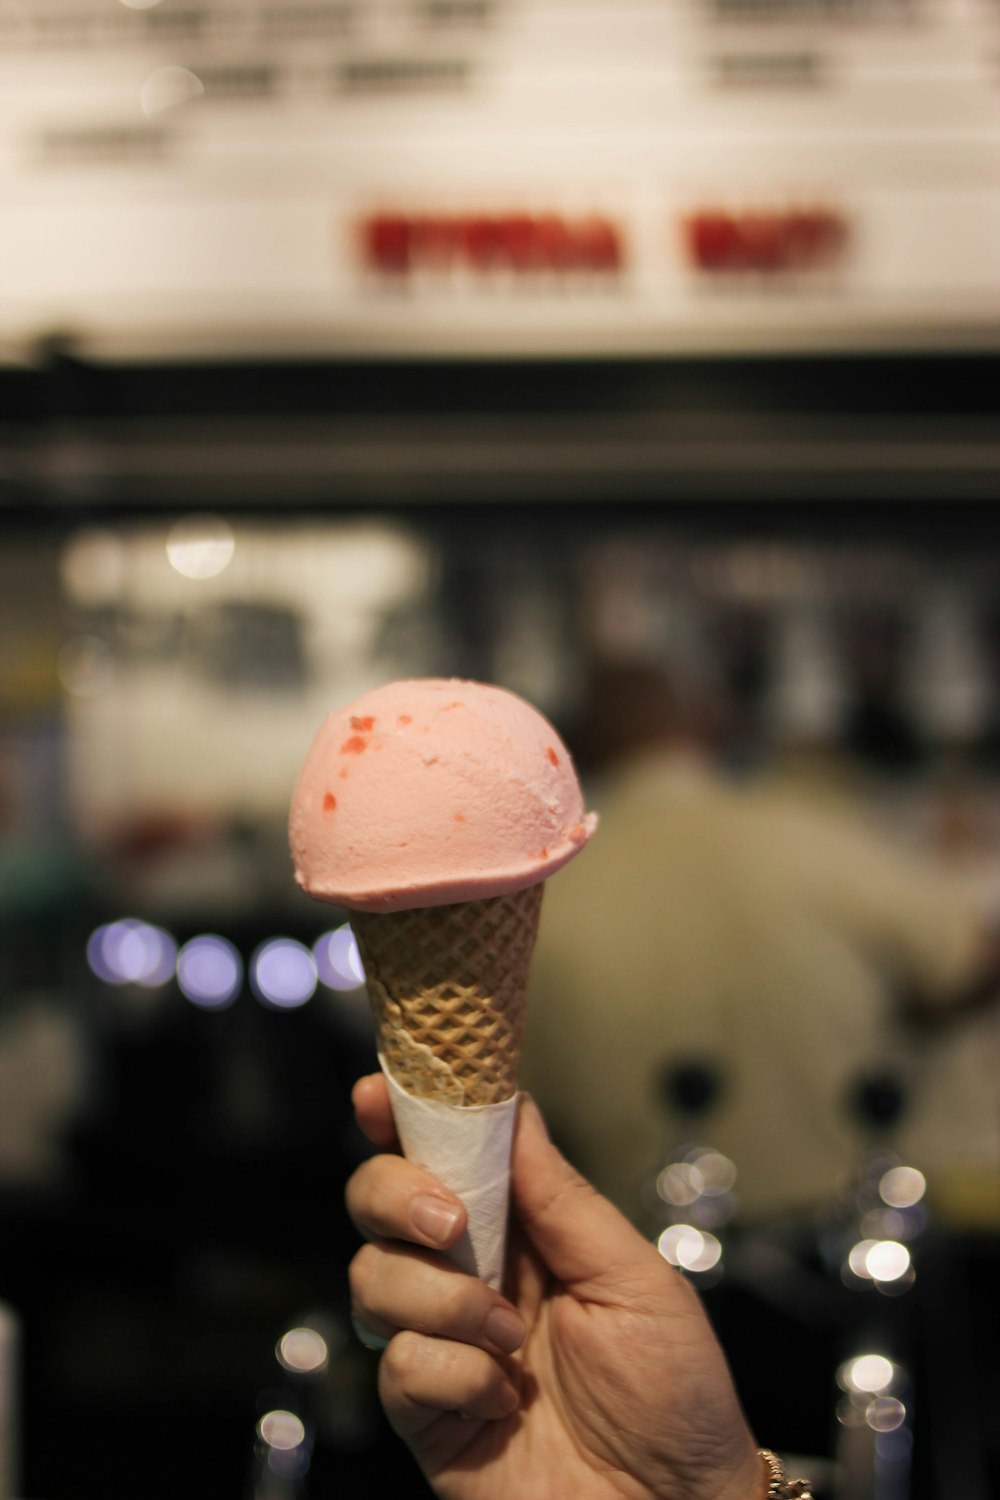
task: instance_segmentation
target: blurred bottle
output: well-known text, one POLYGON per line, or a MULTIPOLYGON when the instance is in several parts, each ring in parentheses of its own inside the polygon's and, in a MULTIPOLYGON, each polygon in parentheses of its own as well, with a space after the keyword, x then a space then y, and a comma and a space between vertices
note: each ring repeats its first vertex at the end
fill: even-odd
POLYGON ((736 1166, 709 1143, 708 1119, 724 1087, 720 1068, 710 1059, 692 1058, 670 1062, 663 1071, 660 1092, 669 1122, 668 1141, 660 1158, 652 1164, 640 1184, 641 1222, 665 1259, 707 1287, 722 1277, 724 1266, 724 1230, 734 1216, 736 1166))
POLYGON ((930 592, 922 602, 915 624, 902 672, 903 689, 919 738, 936 750, 967 756, 973 752, 985 736, 991 693, 979 627, 972 603, 954 586, 942 585, 930 592))
POLYGON ((800 602, 786 610, 777 622, 771 687, 768 696, 768 716, 771 735, 778 744, 807 747, 838 745, 842 741, 848 698, 848 686, 831 621, 823 604, 800 602))
MULTIPOLYGON (((843 1206, 840 1232, 827 1237, 826 1250, 838 1262, 842 1282, 859 1293, 898 1298, 914 1286, 913 1246, 928 1226, 923 1200, 927 1183, 921 1171, 905 1163, 891 1147, 892 1134, 907 1110, 908 1099, 904 1081, 891 1070, 865 1072, 855 1080, 847 1095, 847 1108, 859 1129, 863 1144, 857 1172, 843 1206)), ((911 1375, 906 1356, 910 1321, 906 1314, 891 1317, 884 1303, 878 1308, 865 1300, 844 1332, 849 1352, 838 1368, 837 1382, 842 1394, 837 1402, 836 1475, 835 1500, 907 1500, 910 1492, 914 1402, 911 1375)))
POLYGON ((894 1134, 906 1112, 908 1100, 904 1079, 892 1069, 872 1070, 860 1074, 849 1086, 844 1106, 857 1127, 860 1147, 856 1168, 840 1202, 834 1205, 820 1237, 823 1259, 848 1287, 860 1292, 872 1290, 895 1297, 910 1289, 915 1279, 912 1246, 927 1227, 927 1215, 923 1200, 926 1189, 924 1174, 906 1162, 893 1147, 894 1134))

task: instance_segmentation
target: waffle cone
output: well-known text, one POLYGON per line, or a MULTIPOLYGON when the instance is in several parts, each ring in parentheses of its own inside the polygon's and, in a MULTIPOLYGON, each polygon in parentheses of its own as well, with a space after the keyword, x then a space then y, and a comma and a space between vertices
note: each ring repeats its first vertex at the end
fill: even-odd
POLYGON ((498 1103, 515 1095, 524 1025, 528 975, 538 924, 543 887, 542 882, 519 892, 483 900, 390 913, 353 912, 351 921, 361 953, 382 1056, 396 1081, 410 1094, 463 1107, 498 1103))

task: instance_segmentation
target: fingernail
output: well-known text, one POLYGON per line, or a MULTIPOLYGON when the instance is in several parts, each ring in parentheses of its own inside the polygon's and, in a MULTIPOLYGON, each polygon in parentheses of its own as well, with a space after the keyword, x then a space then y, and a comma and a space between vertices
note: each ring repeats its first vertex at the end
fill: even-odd
POLYGON ((413 1227, 424 1237, 437 1245, 443 1245, 449 1240, 459 1218, 459 1210, 430 1195, 420 1194, 411 1199, 410 1210, 410 1217, 413 1227))
POLYGON ((487 1317, 484 1326, 484 1330, 488 1339, 505 1353, 513 1353, 522 1343, 525 1331, 523 1321, 519 1314, 512 1310, 499 1306, 493 1308, 487 1317))

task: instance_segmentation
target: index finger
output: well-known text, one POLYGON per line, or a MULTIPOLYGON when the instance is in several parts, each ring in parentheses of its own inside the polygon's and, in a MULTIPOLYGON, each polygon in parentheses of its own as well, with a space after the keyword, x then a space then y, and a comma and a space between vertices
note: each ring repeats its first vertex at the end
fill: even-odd
POLYGON ((381 1072, 364 1076, 355 1083, 352 1092, 352 1101, 359 1127, 372 1144, 383 1151, 399 1150, 399 1143, 390 1103, 387 1084, 381 1072))

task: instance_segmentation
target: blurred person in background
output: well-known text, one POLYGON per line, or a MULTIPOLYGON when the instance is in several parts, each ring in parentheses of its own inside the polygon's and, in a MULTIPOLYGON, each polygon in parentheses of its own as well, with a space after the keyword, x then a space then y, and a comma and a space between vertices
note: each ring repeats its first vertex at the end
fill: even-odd
POLYGON ((710 1075, 714 1102, 699 1124, 699 1136, 736 1163, 738 1201, 744 1222, 761 1221, 822 1207, 842 1189, 863 1148, 849 1101, 861 1076, 878 1069, 902 1070, 910 1100, 892 1144, 923 1169, 943 1194, 956 1180, 993 1202, 1000 1158, 994 1047, 963 1048, 950 1067, 946 1032, 968 1028, 972 1010, 995 1032, 998 1008, 987 1005, 1000 989, 1000 944, 969 894, 934 866, 893 848, 848 807, 725 775, 716 752, 718 718, 681 700, 663 669, 645 661, 618 661, 594 667, 580 738, 580 759, 596 773, 588 801, 602 817, 594 851, 550 881, 533 972, 524 1078, 575 1164, 631 1218, 639 1219, 641 1184, 662 1165, 684 1126, 672 1116, 663 1082, 671 1070, 694 1062, 710 1075))

